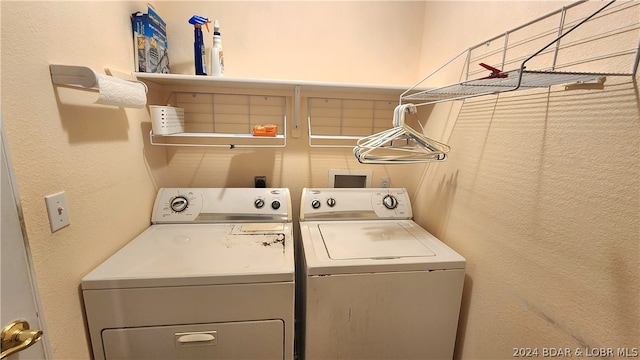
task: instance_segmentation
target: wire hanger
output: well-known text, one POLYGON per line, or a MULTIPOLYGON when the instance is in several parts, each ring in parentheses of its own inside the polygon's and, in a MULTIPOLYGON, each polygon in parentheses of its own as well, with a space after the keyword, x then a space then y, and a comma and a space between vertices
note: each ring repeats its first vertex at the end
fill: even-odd
POLYGON ((442 161, 446 160, 446 155, 450 150, 449 146, 429 138, 405 124, 405 113, 414 114, 418 113, 415 104, 403 104, 397 106, 394 111, 393 122, 393 127, 387 130, 359 139, 356 146, 353 150, 355 156, 360 163, 379 164, 398 164, 442 161))

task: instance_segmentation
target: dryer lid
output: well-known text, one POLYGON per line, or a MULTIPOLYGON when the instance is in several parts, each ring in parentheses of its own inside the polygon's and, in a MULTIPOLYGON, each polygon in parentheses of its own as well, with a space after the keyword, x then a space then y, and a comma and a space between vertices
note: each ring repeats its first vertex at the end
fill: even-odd
POLYGON ((328 222, 317 225, 330 258, 336 260, 369 259, 385 259, 435 256, 434 252, 419 238, 399 223, 391 222, 375 222, 359 223, 347 222, 343 223, 337 222, 328 222))
POLYGON ((294 280, 294 262, 292 228, 291 224, 261 224, 165 224, 153 225, 114 254, 82 279, 82 289, 126 288, 145 287, 235 284, 281 282, 294 280))

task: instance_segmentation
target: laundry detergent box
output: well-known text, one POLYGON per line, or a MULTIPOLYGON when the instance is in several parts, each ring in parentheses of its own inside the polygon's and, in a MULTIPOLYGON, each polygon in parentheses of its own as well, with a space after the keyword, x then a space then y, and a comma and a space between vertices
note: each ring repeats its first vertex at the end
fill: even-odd
POLYGON ((131 16, 134 40, 135 66, 136 71, 150 73, 170 73, 169 64, 168 47, 166 29, 166 24, 149 3, 147 13, 136 12, 131 16))

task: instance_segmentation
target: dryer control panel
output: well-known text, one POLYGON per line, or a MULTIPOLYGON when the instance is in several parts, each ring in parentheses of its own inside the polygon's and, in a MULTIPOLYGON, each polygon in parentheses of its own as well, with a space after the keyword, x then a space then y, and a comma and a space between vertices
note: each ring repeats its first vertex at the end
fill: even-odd
POLYGON ((300 210, 300 221, 321 220, 353 220, 376 219, 412 219, 412 211, 408 195, 405 189, 399 188, 303 188, 300 210))
POLYGON ((152 215, 152 223, 217 223, 222 222, 226 223, 235 222, 288 222, 292 221, 291 203, 289 190, 285 188, 161 188, 156 198, 152 215))

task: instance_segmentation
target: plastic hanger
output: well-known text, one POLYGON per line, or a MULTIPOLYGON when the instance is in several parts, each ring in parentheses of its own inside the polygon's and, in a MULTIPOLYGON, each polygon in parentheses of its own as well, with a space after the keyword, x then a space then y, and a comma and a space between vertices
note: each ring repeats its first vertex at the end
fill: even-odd
POLYGON ((353 150, 355 156, 360 163, 379 164, 394 164, 427 162, 444 161, 450 149, 448 145, 439 142, 429 138, 405 124, 405 117, 406 113, 414 114, 418 111, 414 104, 403 104, 396 107, 394 111, 393 123, 393 127, 389 129, 363 138, 358 140, 357 145, 353 150))

